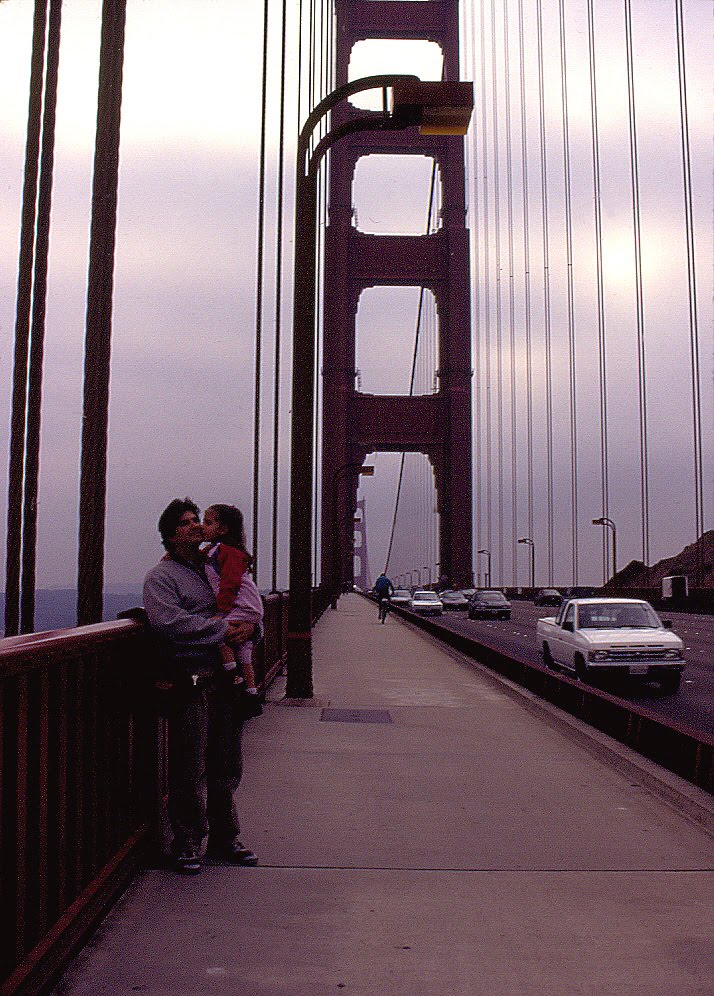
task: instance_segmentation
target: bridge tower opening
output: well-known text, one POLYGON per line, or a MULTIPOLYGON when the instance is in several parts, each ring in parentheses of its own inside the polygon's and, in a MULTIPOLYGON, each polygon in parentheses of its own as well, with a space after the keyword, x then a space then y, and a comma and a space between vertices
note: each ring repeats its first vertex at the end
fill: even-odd
POLYGON ((367 541, 366 504, 365 498, 356 502, 356 514, 354 518, 354 553, 355 575, 354 583, 361 589, 365 591, 369 590, 373 580, 371 576, 368 556, 367 541))
MULTIPOLYGON (((362 132, 346 136, 332 148, 328 189, 328 222, 325 239, 322 455, 322 579, 336 590, 354 581, 353 549, 342 537, 350 536, 357 504, 358 473, 342 474, 342 469, 359 467, 371 451, 425 453, 434 470, 439 514, 439 544, 442 570, 454 585, 470 585, 472 578, 472 454, 470 292, 469 238, 465 222, 464 159, 462 138, 422 135, 414 128, 398 132, 362 132), (370 394, 356 388, 356 325, 359 300, 365 288, 424 286, 434 295, 438 316, 438 390, 428 395, 370 394), (431 158, 440 176, 440 223, 437 230, 423 235, 383 235, 361 232, 353 221, 353 183, 359 160, 371 155, 398 157, 417 154, 431 158)), ((336 0, 336 86, 348 83, 351 54, 358 43, 372 40, 437 43, 443 53, 443 80, 456 81, 459 77, 459 0, 336 0)), ((333 129, 360 112, 345 102, 333 110, 333 129)), ((405 351, 414 345, 405 340, 405 351)))

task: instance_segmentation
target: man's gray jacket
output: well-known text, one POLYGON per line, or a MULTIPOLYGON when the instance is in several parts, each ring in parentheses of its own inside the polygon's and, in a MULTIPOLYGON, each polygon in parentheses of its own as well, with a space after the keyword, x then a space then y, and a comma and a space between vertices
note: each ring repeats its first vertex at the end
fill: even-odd
POLYGON ((215 597, 202 565, 193 565, 183 560, 163 559, 146 575, 143 594, 144 605, 150 625, 163 637, 170 642, 177 657, 188 658, 201 656, 225 640, 228 625, 221 618, 212 618, 217 612, 215 597))

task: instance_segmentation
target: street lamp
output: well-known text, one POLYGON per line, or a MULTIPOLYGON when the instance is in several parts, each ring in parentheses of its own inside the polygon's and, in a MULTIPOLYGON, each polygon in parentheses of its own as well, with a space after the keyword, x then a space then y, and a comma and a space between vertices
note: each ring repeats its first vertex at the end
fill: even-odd
POLYGON ((612 531, 612 574, 613 578, 617 574, 616 557, 616 528, 613 520, 605 516, 603 516, 592 520, 592 525, 599 525, 609 527, 612 531))
POLYGON ((491 583, 491 555, 490 550, 486 549, 480 549, 477 554, 485 554, 487 557, 487 569, 485 581, 485 587, 490 589, 491 583))
MULTIPOLYGON (((374 465, 363 465, 352 461, 340 467, 333 473, 332 484, 333 545, 332 582, 332 599, 333 607, 340 593, 344 579, 342 575, 342 565, 339 535, 339 525, 337 512, 338 500, 338 487, 340 479, 343 475, 351 471, 360 476, 374 476, 375 469, 374 465)), ((355 523, 361 520, 354 519, 355 523)))
POLYGON ((313 436, 317 249, 317 180, 321 160, 332 145, 344 136, 361 131, 402 130, 418 125, 424 134, 465 135, 473 107, 473 84, 463 82, 423 82, 412 76, 380 75, 356 80, 339 87, 327 96, 313 109, 300 132, 297 148, 295 209, 291 455, 289 604, 287 648, 287 698, 311 698, 313 694, 312 667, 312 529, 314 449, 313 436), (357 93, 376 88, 384 90, 383 111, 351 118, 325 135, 310 153, 310 140, 316 126, 339 102, 357 93), (387 91, 392 88, 392 109, 387 108, 387 91))
POLYGON ((533 540, 527 537, 518 539, 518 544, 524 544, 530 546, 530 588, 535 589, 535 545, 533 540))

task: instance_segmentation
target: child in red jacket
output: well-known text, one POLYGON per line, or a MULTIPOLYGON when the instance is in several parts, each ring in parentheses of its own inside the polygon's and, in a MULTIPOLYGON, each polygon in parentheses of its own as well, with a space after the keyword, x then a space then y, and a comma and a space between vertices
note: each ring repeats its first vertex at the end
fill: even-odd
MULTIPOLYGON (((246 550, 244 526, 242 512, 234 506, 217 504, 205 509, 203 520, 204 537, 211 545, 207 553, 207 575, 215 590, 219 614, 231 620, 252 622, 260 630, 263 616, 262 601, 255 585, 248 573, 252 559, 246 550)), ((223 643, 220 648, 224 666, 227 671, 235 670, 239 662, 247 693, 257 696, 252 659, 254 641, 250 639, 237 646, 238 663, 233 648, 223 643)))

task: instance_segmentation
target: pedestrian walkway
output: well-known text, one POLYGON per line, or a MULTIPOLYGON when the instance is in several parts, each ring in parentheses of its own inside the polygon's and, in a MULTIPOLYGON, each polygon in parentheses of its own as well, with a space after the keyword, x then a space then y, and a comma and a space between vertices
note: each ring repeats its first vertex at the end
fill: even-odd
POLYGON ((393 616, 380 626, 375 604, 350 594, 320 620, 315 632, 315 693, 321 705, 301 709, 272 703, 246 730, 246 774, 239 794, 244 840, 260 854, 260 867, 251 869, 207 865, 199 877, 186 879, 164 869, 142 873, 62 980, 57 993, 246 994, 253 996, 323 996, 334 993, 368 996, 430 996, 512 994, 714 994, 714 841, 629 769, 620 774, 608 761, 606 750, 584 746, 571 721, 530 699, 393 616))

